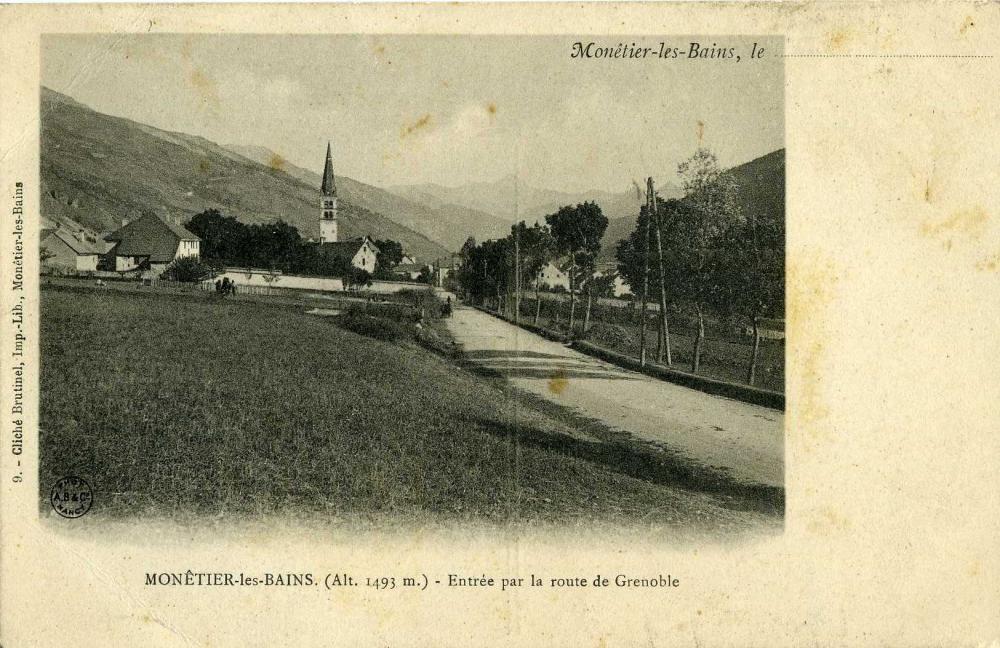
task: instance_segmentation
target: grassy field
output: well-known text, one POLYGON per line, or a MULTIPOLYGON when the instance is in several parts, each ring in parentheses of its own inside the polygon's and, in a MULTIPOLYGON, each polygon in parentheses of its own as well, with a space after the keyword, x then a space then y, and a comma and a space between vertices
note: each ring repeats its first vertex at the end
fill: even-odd
POLYGON ((624 459, 620 447, 609 448, 570 419, 520 401, 495 382, 461 370, 445 356, 428 351, 405 336, 388 341, 345 330, 336 320, 304 314, 303 308, 219 299, 210 294, 136 294, 50 286, 42 288, 41 478, 43 503, 48 485, 67 473, 86 478, 95 491, 94 514, 109 516, 195 514, 244 516, 251 515, 354 516, 371 520, 476 520, 492 522, 571 521, 593 520, 713 529, 745 529, 771 520, 737 498, 680 487, 667 469, 624 459))
MULTIPOLYGON (((699 373, 707 377, 744 384, 751 351, 751 338, 737 336, 715 322, 707 322, 701 365, 699 373)), ((590 327, 583 338, 613 351, 638 358, 640 346, 639 316, 626 308, 596 307, 592 311, 590 327)), ((784 340, 761 339, 755 387, 784 393, 784 340)), ((690 321, 672 314, 669 320, 673 367, 685 371, 690 370, 695 330, 690 321)), ((558 300, 542 298, 542 315, 538 322, 540 326, 567 333, 569 305, 558 300)), ((646 340, 647 357, 652 361, 655 357, 657 340, 657 313, 649 313, 646 340)), ((521 310, 523 322, 534 323, 535 300, 529 296, 522 300, 521 310)), ((577 332, 582 326, 586 301, 577 305, 577 332)))

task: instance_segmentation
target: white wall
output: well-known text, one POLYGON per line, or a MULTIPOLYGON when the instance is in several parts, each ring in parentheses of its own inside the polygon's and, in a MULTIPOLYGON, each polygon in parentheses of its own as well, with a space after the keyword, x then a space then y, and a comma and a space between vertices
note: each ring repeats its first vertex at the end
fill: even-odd
POLYGON ((277 275, 272 282, 267 280, 271 278, 269 273, 262 271, 249 271, 227 268, 225 273, 218 276, 219 280, 225 276, 238 285, 267 286, 276 288, 307 289, 321 291, 344 291, 342 279, 327 277, 305 277, 293 275, 277 275))
MULTIPOLYGON (((270 275, 266 271, 258 270, 248 271, 235 268, 227 268, 224 274, 217 275, 218 280, 226 276, 238 285, 267 286, 278 288, 300 289, 339 292, 344 291, 343 282, 340 278, 320 277, 306 277, 283 274, 271 282, 264 280, 270 275)), ((386 294, 391 294, 404 290, 425 289, 429 288, 428 284, 397 281, 382 281, 376 280, 369 286, 362 289, 367 292, 386 294)))
POLYGON ((76 270, 83 272, 91 272, 97 270, 98 260, 98 254, 82 254, 76 256, 76 270))
POLYGON ((175 258, 193 256, 198 257, 200 249, 200 241, 185 241, 183 240, 179 242, 178 248, 175 254, 175 258))

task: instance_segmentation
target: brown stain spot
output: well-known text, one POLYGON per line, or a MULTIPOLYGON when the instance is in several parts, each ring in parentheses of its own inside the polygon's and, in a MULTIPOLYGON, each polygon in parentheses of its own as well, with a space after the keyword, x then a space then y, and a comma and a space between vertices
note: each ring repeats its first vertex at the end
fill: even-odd
POLYGON ((849 31, 845 28, 839 28, 830 32, 827 38, 827 49, 836 52, 842 51, 845 47, 851 37, 849 31))
POLYGON ((268 161, 268 166, 273 169, 280 171, 284 169, 286 161, 282 156, 276 153, 272 153, 268 161))
POLYGON ((704 134, 704 130, 705 126, 703 121, 699 120, 698 119, 696 127, 696 132, 698 141, 698 145, 701 146, 703 141, 704 134))
POLYGON ((547 387, 550 392, 556 395, 560 395, 565 391, 568 386, 569 382, 567 377, 565 371, 560 369, 555 371, 549 379, 547 387))
POLYGON ((426 114, 421 117, 411 124, 404 125, 401 131, 400 139, 404 139, 409 136, 428 127, 431 122, 431 114, 426 114))
POLYGON ((826 326, 827 311, 834 298, 834 291, 837 281, 837 274, 831 262, 820 258, 814 258, 807 264, 802 261, 790 263, 787 282, 788 299, 787 306, 787 330, 798 339, 797 345, 802 356, 800 363, 800 397, 802 429, 808 430, 814 438, 818 434, 810 425, 823 419, 830 413, 828 407, 824 404, 821 389, 824 379, 824 363, 827 333, 826 326))
POLYGON ((980 573, 981 569, 980 560, 975 559, 967 566, 966 572, 969 577, 977 577, 980 573))
POLYGON ((210 162, 204 158, 199 161, 198 166, 199 173, 203 173, 207 174, 210 170, 210 162))
POLYGON ((189 75, 189 81, 201 95, 204 102, 208 104, 211 109, 218 109, 221 105, 217 88, 215 82, 198 68, 194 68, 189 75))
POLYGON ((487 106, 487 111, 491 116, 495 116, 497 112, 497 107, 495 103, 494 102, 490 102, 487 106))
POLYGON ((977 262, 975 266, 977 270, 985 272, 995 272, 1000 266, 1000 252, 990 257, 977 262))
POLYGON ((920 235, 931 238, 942 238, 946 248, 950 250, 952 246, 954 236, 963 236, 977 240, 983 234, 990 217, 983 208, 977 205, 968 209, 954 211, 942 220, 925 220, 919 227, 920 235))
POLYGON ((966 16, 965 20, 962 26, 959 30, 959 35, 965 35, 967 31, 971 28, 975 26, 975 24, 971 16, 966 16))
POLYGON ((823 507, 810 518, 807 524, 808 530, 818 535, 828 536, 836 532, 843 532, 849 530, 851 526, 850 520, 837 512, 836 510, 830 507, 823 507))

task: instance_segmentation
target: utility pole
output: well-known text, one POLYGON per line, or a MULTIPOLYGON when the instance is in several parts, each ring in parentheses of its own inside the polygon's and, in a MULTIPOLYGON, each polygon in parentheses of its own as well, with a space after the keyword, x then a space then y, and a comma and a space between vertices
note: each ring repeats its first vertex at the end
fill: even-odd
POLYGON ((647 217, 645 227, 644 239, 642 285, 640 317, 640 366, 646 366, 646 313, 648 296, 649 280, 648 281, 649 267, 650 229, 651 215, 649 206, 651 199, 650 193, 652 188, 651 183, 647 183, 647 217))
POLYGON ((668 322, 663 250, 661 238, 661 224, 653 181, 650 176, 647 181, 648 187, 648 192, 651 196, 650 208, 651 212, 651 218, 655 219, 656 243, 657 250, 660 290, 660 301, 659 305, 661 317, 660 326, 660 335, 657 353, 657 362, 663 363, 665 350, 666 362, 668 366, 672 365, 668 322))
POLYGON ((521 278, 520 265, 520 255, 519 240, 520 224, 516 223, 514 227, 515 259, 515 297, 514 304, 515 308, 514 317, 515 324, 519 324, 520 305, 521 295, 521 287, 520 282, 521 278))

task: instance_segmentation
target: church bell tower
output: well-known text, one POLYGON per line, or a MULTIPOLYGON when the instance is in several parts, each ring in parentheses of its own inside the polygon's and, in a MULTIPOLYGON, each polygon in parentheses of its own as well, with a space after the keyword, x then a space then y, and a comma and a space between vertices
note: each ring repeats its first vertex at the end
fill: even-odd
POLYGON ((337 203, 337 196, 334 178, 331 148, 329 141, 322 180, 320 204, 319 237, 320 243, 337 242, 338 238, 337 203))

